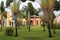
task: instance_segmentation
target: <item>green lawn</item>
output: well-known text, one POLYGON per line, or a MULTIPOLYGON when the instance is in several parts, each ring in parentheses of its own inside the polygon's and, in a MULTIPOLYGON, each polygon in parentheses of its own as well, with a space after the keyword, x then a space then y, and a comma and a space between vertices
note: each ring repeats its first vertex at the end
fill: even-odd
POLYGON ((4 34, 4 30, 3 29, 0 33, 0 40, 60 40, 60 29, 56 29, 56 34, 53 34, 53 31, 51 30, 53 37, 51 38, 48 37, 48 32, 47 28, 45 32, 43 32, 43 28, 41 27, 31 27, 31 32, 28 32, 28 29, 25 27, 20 27, 22 28, 18 29, 18 37, 12 36, 7 36, 4 34))

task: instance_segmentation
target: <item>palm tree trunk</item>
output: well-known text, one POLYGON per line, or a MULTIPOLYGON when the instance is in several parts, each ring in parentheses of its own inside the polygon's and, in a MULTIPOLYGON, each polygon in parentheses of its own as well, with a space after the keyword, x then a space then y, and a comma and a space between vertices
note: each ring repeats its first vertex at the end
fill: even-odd
POLYGON ((48 26, 49 37, 53 37, 52 36, 50 28, 50 24, 49 21, 47 22, 48 26))
POLYGON ((15 16, 16 20, 15 18, 15 29, 16 33, 15 34, 16 38, 18 35, 17 24, 17 16, 15 16))
POLYGON ((17 20, 15 20, 15 28, 16 32, 15 36, 17 37, 18 36, 17 27, 17 20))
POLYGON ((43 22, 43 29, 44 27, 43 31, 45 32, 45 22, 43 22))
POLYGON ((51 22, 51 26, 53 29, 54 34, 56 34, 55 29, 54 25, 53 27, 53 22, 51 22))
POLYGON ((4 26, 4 20, 2 15, 1 26, 1 30, 4 26))
POLYGON ((1 24, 1 29, 2 31, 3 23, 3 17, 2 15, 1 24))
POLYGON ((0 32, 2 29, 2 21, 1 19, 1 23, 0 32))
POLYGON ((31 31, 30 29, 30 25, 27 20, 26 26, 27 24, 27 28, 29 32, 31 31))
POLYGON ((31 31, 30 28, 30 24, 28 25, 29 31, 30 32, 31 31))
POLYGON ((30 13, 28 11, 28 25, 29 33, 31 31, 30 28, 30 13))

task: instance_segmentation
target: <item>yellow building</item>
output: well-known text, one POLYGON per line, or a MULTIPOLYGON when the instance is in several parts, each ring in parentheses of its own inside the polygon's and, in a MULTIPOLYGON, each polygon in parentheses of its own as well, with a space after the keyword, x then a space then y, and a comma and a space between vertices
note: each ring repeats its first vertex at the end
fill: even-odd
POLYGON ((56 16, 55 20, 54 18, 54 23, 60 23, 60 19, 59 21, 58 16, 56 16))
POLYGON ((8 10, 7 15, 7 26, 12 26, 12 19, 10 15, 10 12, 8 10))

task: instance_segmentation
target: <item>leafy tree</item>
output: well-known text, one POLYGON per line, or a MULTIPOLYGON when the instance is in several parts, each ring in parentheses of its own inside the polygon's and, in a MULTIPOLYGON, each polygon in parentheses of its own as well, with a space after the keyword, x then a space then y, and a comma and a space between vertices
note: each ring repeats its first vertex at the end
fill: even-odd
POLYGON ((33 6, 31 2, 31 7, 30 6, 31 9, 28 8, 30 7, 26 6, 24 6, 22 11, 25 12, 29 11, 30 10, 30 14, 31 16, 34 15, 39 15, 37 14, 41 11, 39 7, 37 11, 33 6))
POLYGON ((1 10, 0 8, 2 17, 1 22, 1 30, 3 25, 4 27, 4 22, 3 17, 5 9, 4 6, 4 2, 2 0, 1 5, 1 10))
POLYGON ((9 3, 13 2, 13 0, 8 0, 11 2, 9 3))
POLYGON ((1 5, 1 12, 4 12, 5 11, 4 6, 4 2, 2 0, 1 5))
POLYGON ((22 18, 26 16, 25 12, 21 11, 20 11, 18 15, 19 18, 22 18))
POLYGON ((31 16, 32 15, 38 15, 38 11, 33 7, 32 3, 28 3, 28 10, 31 16))
POLYGON ((6 3, 6 7, 10 6, 10 4, 9 0, 7 0, 6 3))
POLYGON ((36 0, 29 0, 34 2, 36 0))
POLYGON ((27 0, 22 0, 20 1, 25 2, 27 0))
POLYGON ((56 1, 55 2, 55 6, 54 10, 58 11, 59 9, 60 11, 60 3, 56 1))
POLYGON ((10 6, 10 3, 14 1, 12 0, 6 0, 6 7, 10 6))

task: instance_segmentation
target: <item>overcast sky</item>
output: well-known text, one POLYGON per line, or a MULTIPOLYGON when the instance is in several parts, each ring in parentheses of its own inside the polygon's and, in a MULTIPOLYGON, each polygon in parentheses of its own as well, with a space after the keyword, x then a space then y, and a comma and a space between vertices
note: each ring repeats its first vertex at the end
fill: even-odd
MULTIPOLYGON (((1 1, 4 1, 4 6, 6 6, 6 0, 1 0, 0 1, 0 5, 1 3, 1 1)), ((37 3, 41 3, 41 0, 36 0, 37 3)))
POLYGON ((41 8, 40 4, 35 1, 35 2, 29 1, 25 1, 27 2, 22 2, 20 6, 19 5, 19 9, 22 9, 22 7, 27 6, 29 2, 31 2, 34 8, 36 9, 41 8))
MULTIPOLYGON (((41 1, 40 0, 36 0, 35 2, 30 1, 22 2, 20 6, 19 5, 19 10, 23 8, 22 7, 26 5, 27 7, 28 2, 31 2, 34 8, 36 9, 41 8, 40 5, 41 1)), ((6 7, 6 0, 1 0, 0 1, 0 5, 1 3, 1 1, 4 1, 4 6, 6 7)), ((5 8, 6 11, 10 11, 11 13, 11 9, 10 8, 5 8)))
MULTIPOLYGON (((41 8, 40 5, 41 1, 39 0, 34 1, 36 2, 30 2, 32 3, 34 8, 37 9, 37 8, 41 8)), ((20 6, 20 9, 24 6, 28 4, 28 1, 24 2, 22 2, 20 6)), ((0 1, 0 3, 1 5, 1 1, 4 1, 4 5, 6 8, 6 0, 1 0, 0 1)))

